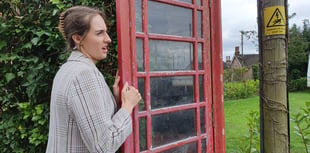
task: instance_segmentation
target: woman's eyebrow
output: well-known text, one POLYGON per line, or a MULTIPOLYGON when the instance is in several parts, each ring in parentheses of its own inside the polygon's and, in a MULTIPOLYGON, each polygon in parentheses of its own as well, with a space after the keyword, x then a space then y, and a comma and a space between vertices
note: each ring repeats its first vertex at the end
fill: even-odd
POLYGON ((96 34, 97 33, 101 32, 99 33, 103 32, 106 32, 106 30, 101 29, 99 30, 95 30, 96 34))

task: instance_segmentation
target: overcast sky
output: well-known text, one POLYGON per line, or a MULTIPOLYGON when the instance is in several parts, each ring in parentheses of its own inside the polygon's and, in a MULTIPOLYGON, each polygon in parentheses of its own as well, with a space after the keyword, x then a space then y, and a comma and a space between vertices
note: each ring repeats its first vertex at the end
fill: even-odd
MULTIPOLYGON (((230 56, 230 59, 232 59, 234 54, 235 46, 240 46, 241 44, 241 30, 246 31, 253 30, 257 31, 257 0, 221 0, 222 6, 222 32, 223 54, 223 60, 226 61, 226 56, 230 56)), ((294 23, 298 25, 298 26, 302 26, 303 19, 310 19, 310 10, 309 12, 310 4, 310 0, 288 0, 289 6, 289 14, 296 13, 295 17, 289 21, 290 26, 294 23)), ((248 40, 244 39, 243 50, 244 54, 258 54, 258 49, 255 44, 248 40)), ((240 50, 241 52, 241 46, 240 50)))

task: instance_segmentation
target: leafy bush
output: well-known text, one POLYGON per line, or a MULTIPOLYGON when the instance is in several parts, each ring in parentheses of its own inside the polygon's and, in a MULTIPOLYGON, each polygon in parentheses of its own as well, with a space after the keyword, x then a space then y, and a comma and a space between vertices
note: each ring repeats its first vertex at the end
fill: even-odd
POLYGON ((258 80, 259 78, 259 65, 258 64, 254 64, 251 66, 253 71, 252 70, 253 76, 253 78, 254 80, 258 80))
POLYGON ((243 153, 259 153, 260 151, 260 124, 259 115, 258 111, 254 111, 252 110, 249 115, 247 124, 248 126, 248 133, 239 138, 240 144, 238 152, 243 153))
POLYGON ((259 85, 259 81, 257 80, 248 80, 244 82, 232 82, 224 83, 224 98, 227 99, 236 99, 245 98, 259 94, 258 93, 259 85))
POLYGON ((302 77, 302 78, 294 80, 289 81, 288 90, 291 91, 301 91, 306 89, 307 87, 307 79, 306 77, 302 77))
POLYGON ((295 128, 295 132, 302 140, 302 141, 304 144, 306 152, 309 153, 310 151, 310 102, 306 102, 306 108, 301 108, 297 113, 292 115, 291 120, 297 125, 293 128, 295 128))
POLYGON ((115 1, 111 0, 107 0, 103 1, 99 0, 80 0, 60 2, 59 0, 38 0, 20 1, 2 0, 0 3, 0 31, 1 35, 0 44, 0 71, 2 75, 0 75, 0 144, 1 152, 44 152, 47 143, 48 123, 50 94, 53 78, 59 67, 65 61, 68 54, 65 50, 65 44, 63 39, 57 28, 59 13, 65 9, 73 5, 84 5, 100 7, 106 11, 107 17, 111 18, 108 21, 110 31, 115 33, 109 33, 113 41, 110 50, 110 55, 108 59, 103 62, 98 63, 99 69, 105 73, 106 79, 109 84, 114 81, 113 77, 117 68, 117 63, 115 15, 115 1))

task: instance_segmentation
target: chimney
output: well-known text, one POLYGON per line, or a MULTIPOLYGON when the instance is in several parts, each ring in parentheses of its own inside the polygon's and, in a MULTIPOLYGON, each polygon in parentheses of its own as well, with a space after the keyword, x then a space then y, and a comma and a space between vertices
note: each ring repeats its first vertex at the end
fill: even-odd
POLYGON ((230 56, 226 56, 226 63, 229 64, 230 64, 231 60, 230 62, 230 56))
POLYGON ((239 50, 239 46, 236 46, 235 49, 235 56, 239 56, 240 54, 239 50))

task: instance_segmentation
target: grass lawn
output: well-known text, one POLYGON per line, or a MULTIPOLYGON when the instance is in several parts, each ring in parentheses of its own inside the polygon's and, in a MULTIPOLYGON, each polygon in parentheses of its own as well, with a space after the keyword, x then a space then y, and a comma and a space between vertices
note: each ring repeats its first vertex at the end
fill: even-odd
MULTIPOLYGON (((226 153, 233 153, 237 151, 239 146, 240 141, 239 138, 243 135, 247 135, 248 131, 248 125, 247 127, 249 113, 253 110, 259 112, 259 96, 249 98, 237 100, 225 100, 225 107, 224 105, 225 113, 225 120, 226 142, 226 153)), ((301 108, 305 106, 305 102, 310 100, 310 90, 300 92, 295 92, 289 93, 289 104, 290 114, 294 114, 301 108)), ((300 138, 294 132, 294 123, 290 122, 290 141, 291 153, 302 153, 306 152, 303 144, 300 138)))

